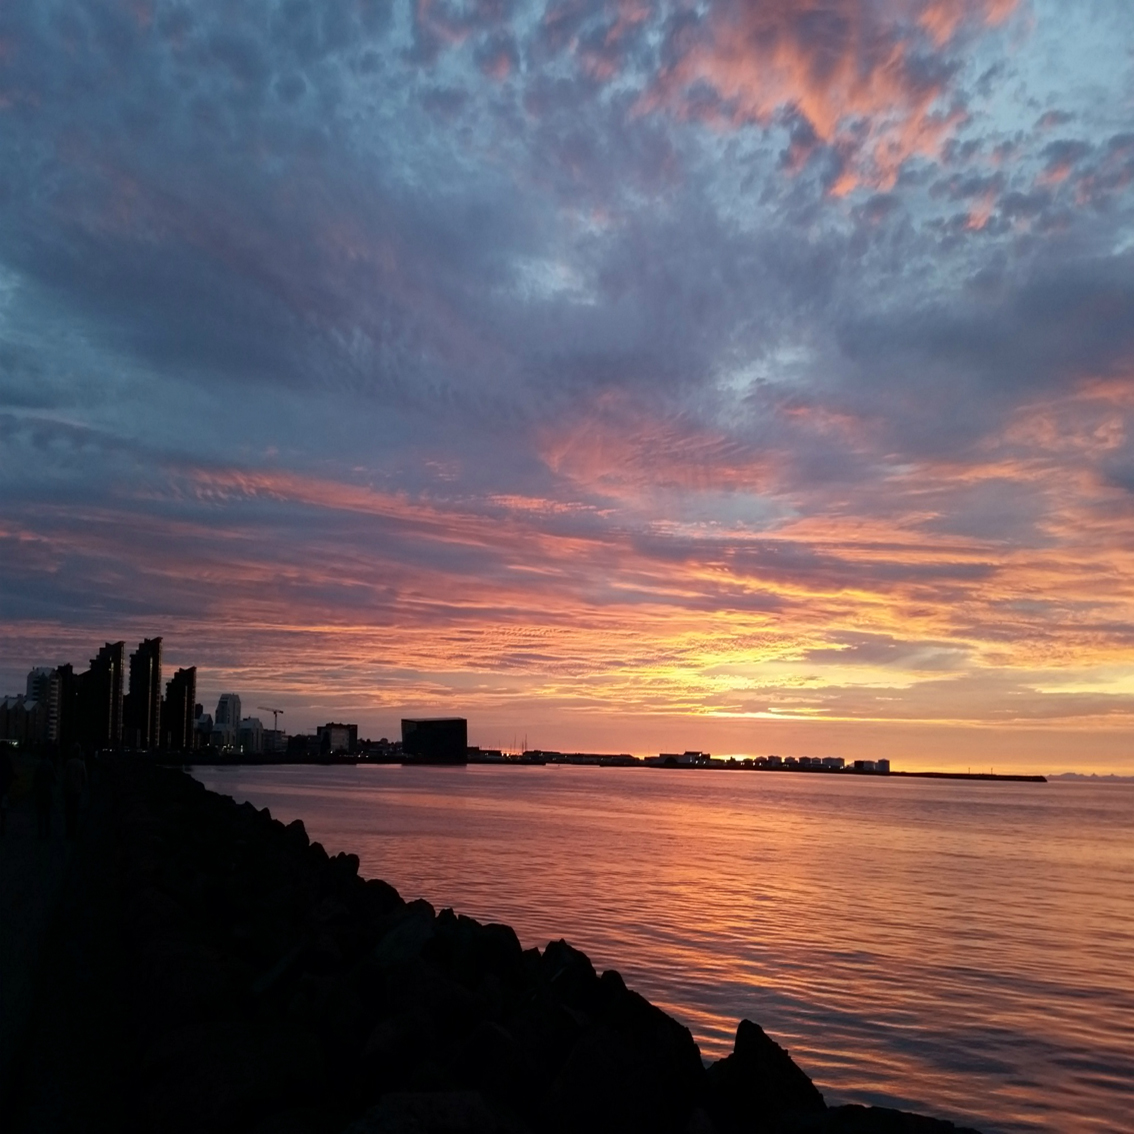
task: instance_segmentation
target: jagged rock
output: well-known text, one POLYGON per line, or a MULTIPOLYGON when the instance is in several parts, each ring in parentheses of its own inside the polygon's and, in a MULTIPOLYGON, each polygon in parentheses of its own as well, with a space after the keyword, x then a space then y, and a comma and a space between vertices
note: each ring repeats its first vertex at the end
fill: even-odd
POLYGON ((733 1053, 708 1068, 708 1111, 721 1130, 741 1134, 761 1134, 780 1129, 785 1120, 812 1114, 822 1114, 826 1109, 823 1097, 803 1071, 793 1062, 787 1052, 766 1035, 759 1026, 746 1019, 739 1023, 733 1053))
POLYGON ((579 1015, 557 1001, 545 991, 535 991, 505 1020, 505 1026, 521 1046, 544 1081, 541 1086, 549 1084, 556 1071, 568 1057, 578 1040, 583 1028, 579 1015))
POLYGON ((367 879, 364 884, 364 889, 360 895, 360 902, 370 916, 380 918, 389 916, 395 909, 403 904, 397 890, 385 881, 378 879, 367 879))
POLYGON ((591 981, 577 958, 558 950, 567 966, 559 968, 553 983, 569 973, 574 1000, 586 1006, 590 1019, 552 1085, 549 1103, 559 1129, 566 1131, 682 1131, 703 1086, 704 1071, 698 1050, 688 1030, 636 994, 628 990, 617 973, 609 971, 591 981))
POLYGON ((593 1006, 595 998, 598 994, 598 977, 589 959, 580 951, 575 949, 563 939, 549 943, 542 956, 541 975, 555 993, 568 1007, 585 1012, 593 1006))
POLYGON ((484 1019, 467 1037, 454 1054, 447 1067, 447 1076, 457 1087, 466 1089, 478 1087, 494 1098, 511 1100, 513 1106, 521 1113, 532 1113, 537 1109, 540 1096, 538 1073, 526 1053, 510 1032, 496 1022, 484 1019))
POLYGON ((375 961, 382 965, 394 965, 408 962, 419 957, 424 946, 434 935, 435 914, 431 905, 422 899, 408 904, 402 917, 383 937, 373 954, 375 961))
POLYGON ((146 1040, 170 1029, 230 1017, 248 983, 246 970, 238 961, 206 943, 188 937, 151 939, 135 950, 131 967, 131 998, 138 1035, 146 1040))
POLYGON ((306 831, 305 826, 302 820, 297 818, 286 826, 286 830, 289 836, 295 845, 300 848, 306 848, 310 841, 306 831))
POLYGON ((399 1006, 420 1005, 429 1010, 442 1030, 455 1038, 462 1037, 486 1016, 486 1005, 476 994, 446 972, 419 958, 390 973, 388 995, 392 1004, 399 1006))
POLYGON ((490 1103, 477 1091, 444 1091, 395 1093, 388 1095, 363 1118, 350 1125, 343 1134, 527 1134, 526 1128, 513 1117, 490 1103))
POLYGON ((626 1036, 601 1025, 585 1030, 554 1081, 549 1096, 549 1116, 555 1129, 565 1132, 610 1132, 679 1131, 684 1127, 691 1099, 674 1099, 661 1069, 651 1065, 647 1055, 626 1036))
POLYGON ((438 1047, 439 1039, 432 1014, 423 1007, 414 1007, 388 1017, 378 1022, 372 1031, 360 1058, 357 1091, 366 1100, 373 1101, 385 1093, 406 1086, 418 1066, 431 1057, 438 1047))
POLYGON ((334 1108, 311 1107, 283 1109, 260 1122, 253 1130, 251 1134, 339 1134, 350 1120, 350 1116, 334 1108))
POLYGON ((299 1030, 241 1022, 230 1022, 191 1027, 170 1033, 150 1048, 144 1070, 146 1084, 140 1109, 144 1129, 190 1134, 206 1130, 218 1133, 243 1130, 282 1105, 314 1102, 322 1092, 324 1072, 321 1050, 315 1037, 299 1030))
POLYGON ((423 945, 422 954, 424 958, 445 968, 470 987, 478 985, 488 973, 495 975, 501 982, 515 984, 523 981, 524 971, 523 951, 514 930, 507 926, 495 924, 482 924, 469 917, 455 915, 451 909, 444 909, 437 916, 434 926, 434 936, 423 945))

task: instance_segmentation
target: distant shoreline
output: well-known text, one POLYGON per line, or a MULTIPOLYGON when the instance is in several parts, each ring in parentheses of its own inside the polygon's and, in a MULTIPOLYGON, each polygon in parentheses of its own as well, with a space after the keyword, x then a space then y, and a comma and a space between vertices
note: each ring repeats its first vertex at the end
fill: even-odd
POLYGON ((711 765, 681 765, 674 767, 648 765, 634 757, 587 754, 557 754, 558 759, 471 759, 457 763, 434 763, 398 760, 369 760, 359 757, 343 756, 303 760, 282 760, 260 757, 188 759, 184 758, 162 759, 159 763, 170 766, 191 767, 256 767, 388 765, 415 767, 512 766, 516 767, 553 766, 631 767, 670 771, 756 772, 763 774, 817 775, 880 779, 900 777, 990 782, 1048 783, 1048 777, 1038 774, 945 772, 941 771, 896 771, 882 772, 860 771, 850 767, 841 769, 777 767, 773 768, 735 763, 711 765))

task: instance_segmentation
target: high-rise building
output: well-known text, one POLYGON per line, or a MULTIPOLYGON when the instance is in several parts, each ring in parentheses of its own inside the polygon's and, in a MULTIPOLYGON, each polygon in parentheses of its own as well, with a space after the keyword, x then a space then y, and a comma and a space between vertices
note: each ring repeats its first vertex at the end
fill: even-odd
POLYGON ((141 750, 157 749, 161 738, 162 638, 142 640, 135 652, 130 655, 129 690, 124 707, 124 740, 127 746, 141 750))
POLYGON ((237 743, 241 719, 241 703, 239 695, 232 693, 223 693, 219 698, 213 724, 214 731, 223 733, 222 744, 230 746, 237 743))
POLYGON ((42 741, 51 744, 57 744, 59 740, 60 708, 60 677, 58 671, 49 667, 38 667, 29 672, 26 685, 26 698, 30 701, 34 700, 40 706, 42 741))
POLYGON ((196 666, 185 669, 178 669, 166 686, 166 696, 163 704, 161 721, 162 733, 162 747, 168 751, 175 752, 188 751, 194 747, 195 727, 196 666))
POLYGON ((91 661, 89 670, 76 676, 80 740, 95 748, 107 747, 121 748, 123 736, 123 692, 125 660, 125 643, 121 642, 105 644, 91 661))
POLYGON ((62 752, 67 753, 73 744, 83 740, 83 735, 78 692, 78 680, 70 663, 66 663, 55 669, 59 682, 58 744, 62 752))

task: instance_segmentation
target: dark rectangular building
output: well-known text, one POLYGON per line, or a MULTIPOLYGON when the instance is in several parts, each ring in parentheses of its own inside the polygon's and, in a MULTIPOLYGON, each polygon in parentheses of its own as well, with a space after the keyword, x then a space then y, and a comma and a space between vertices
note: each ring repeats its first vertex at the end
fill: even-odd
POLYGON ((428 764, 463 764, 467 762, 467 720, 463 718, 433 718, 429 719, 402 719, 401 724, 404 762, 428 764))
POLYGON ((337 753, 356 754, 358 746, 357 739, 358 728, 357 724, 329 722, 325 725, 318 727, 317 732, 320 754, 328 755, 337 753))
POLYGON ((178 670, 166 685, 166 694, 161 714, 162 746, 168 752, 185 752, 194 748, 196 711, 196 666, 178 670))
POLYGON ((142 640, 135 652, 130 655, 129 680, 129 691, 124 703, 123 739, 127 747, 147 751, 158 748, 161 739, 162 637, 142 640))
POLYGON ((59 712, 58 743, 61 752, 68 753, 73 744, 83 742, 83 729, 80 714, 78 679, 70 662, 59 666, 56 671, 59 681, 59 712))
POLYGON ((26 685, 26 700, 37 702, 40 708, 40 719, 38 723, 37 743, 56 745, 59 741, 60 679, 58 671, 49 667, 38 667, 28 674, 26 685))
POLYGON ((105 644, 91 661, 88 672, 77 675, 76 684, 79 739, 87 746, 93 748, 121 748, 123 736, 123 695, 125 659, 125 643, 121 642, 105 644))

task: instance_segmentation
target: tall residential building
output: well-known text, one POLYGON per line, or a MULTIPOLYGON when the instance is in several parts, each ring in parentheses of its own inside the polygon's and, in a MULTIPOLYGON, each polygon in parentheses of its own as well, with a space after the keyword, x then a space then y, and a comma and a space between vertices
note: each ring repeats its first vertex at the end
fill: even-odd
POLYGON ((60 699, 61 683, 58 671, 49 667, 39 667, 29 672, 26 685, 26 699, 38 703, 42 716, 41 728, 43 741, 50 744, 55 744, 59 742, 60 714, 60 699))
POLYGON ((61 751, 65 753, 69 751, 72 745, 83 740, 83 731, 80 712, 78 679, 71 664, 65 663, 57 668, 56 672, 59 682, 59 702, 58 743, 61 751))
POLYGON ((195 729, 196 666, 185 669, 178 669, 166 686, 166 695, 162 710, 162 747, 169 751, 176 752, 188 751, 194 747, 195 729))
POLYGON ((80 740, 95 748, 107 747, 121 748, 123 736, 123 694, 125 659, 125 643, 107 643, 90 662, 90 669, 76 677, 80 740))
POLYGON ((124 741, 127 746, 141 750, 151 750, 158 747, 161 737, 160 725, 162 680, 162 638, 142 640, 135 652, 130 655, 129 690, 124 707, 124 741))

